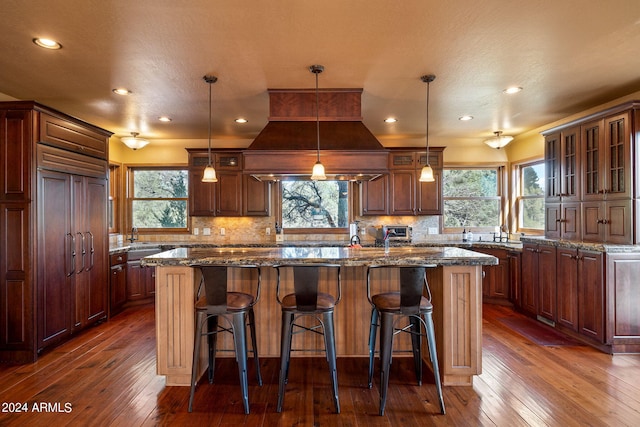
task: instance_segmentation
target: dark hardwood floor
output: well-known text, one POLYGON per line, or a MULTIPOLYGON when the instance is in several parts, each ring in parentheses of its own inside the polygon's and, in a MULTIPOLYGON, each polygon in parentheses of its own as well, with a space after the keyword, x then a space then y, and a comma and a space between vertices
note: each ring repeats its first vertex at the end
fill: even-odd
POLYGON ((547 346, 539 345, 507 327, 501 318, 519 315, 504 307, 484 305, 483 374, 475 378, 473 387, 444 387, 447 415, 439 415, 433 379, 427 372, 422 387, 416 386, 410 359, 394 358, 385 417, 378 416, 378 390, 366 388, 367 359, 361 358, 341 358, 338 363, 341 415, 334 414, 325 359, 321 358, 297 358, 292 361, 283 414, 276 413, 278 359, 262 359, 263 387, 256 386, 254 371, 250 363, 250 415, 244 415, 240 398, 236 365, 233 359, 220 360, 214 386, 202 381, 197 390, 193 413, 187 411, 189 389, 185 387, 165 387, 163 378, 155 374, 154 310, 152 306, 132 308, 45 354, 34 364, 15 366, 0 365, 0 426, 131 426, 180 425, 231 426, 419 426, 423 425, 484 426, 640 426, 640 355, 606 355, 587 346, 575 345, 547 346), (27 412, 14 412, 26 404, 27 412))

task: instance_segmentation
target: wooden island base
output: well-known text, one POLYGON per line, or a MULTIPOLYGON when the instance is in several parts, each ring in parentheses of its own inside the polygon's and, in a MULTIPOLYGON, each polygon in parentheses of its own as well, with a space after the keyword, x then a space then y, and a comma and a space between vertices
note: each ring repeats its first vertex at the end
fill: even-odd
MULTIPOLYGON (((473 376, 481 373, 482 332, 481 265, 448 265, 428 269, 428 279, 431 290, 440 370, 443 385, 472 385, 473 376)), ((156 269, 156 324, 157 346, 157 374, 166 376, 166 386, 189 386, 190 382, 194 341, 194 300, 199 280, 199 271, 188 266, 158 265, 156 269)), ((336 344, 339 357, 368 357, 368 338, 371 308, 366 297, 366 266, 346 266, 341 269, 342 281, 342 299, 335 311, 336 344)), ((262 283, 260 299, 255 308, 259 357, 280 357, 280 308, 276 300, 276 270, 271 267, 262 267, 262 283)), ((245 276, 251 272, 235 271, 228 280, 234 288, 250 291, 255 278, 245 276)), ((321 338, 301 333, 294 338, 293 348, 323 348, 321 338)), ((408 337, 398 336, 394 346, 395 351, 411 349, 408 337)), ((219 339, 219 348, 233 349, 230 333, 219 339)), ((427 347, 423 347, 423 358, 429 366, 427 347)), ((293 355, 309 355, 305 352, 293 355)), ((206 362, 199 365, 206 367, 206 362)))

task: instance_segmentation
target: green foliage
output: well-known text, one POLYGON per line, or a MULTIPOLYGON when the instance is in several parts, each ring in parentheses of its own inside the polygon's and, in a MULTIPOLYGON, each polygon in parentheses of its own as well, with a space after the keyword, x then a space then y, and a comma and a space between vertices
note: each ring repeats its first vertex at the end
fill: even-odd
POLYGON ((282 181, 282 216, 284 228, 326 228, 347 227, 348 215, 348 181, 320 181, 298 180, 296 181, 282 181))
POLYGON ((444 210, 444 227, 494 227, 500 225, 500 200, 498 196, 497 170, 493 169, 449 169, 444 171, 443 180, 444 210))
POLYGON ((133 225, 142 228, 185 228, 187 224, 187 204, 186 200, 188 193, 188 176, 186 170, 168 170, 143 169, 134 171, 134 200, 132 204, 133 218, 133 225))

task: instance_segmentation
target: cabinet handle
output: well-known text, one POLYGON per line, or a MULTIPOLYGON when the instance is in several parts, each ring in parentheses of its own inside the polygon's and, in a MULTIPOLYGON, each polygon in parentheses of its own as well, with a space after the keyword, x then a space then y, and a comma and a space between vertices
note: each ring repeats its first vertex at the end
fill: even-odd
POLYGON ((81 236, 81 248, 82 262, 82 266, 78 272, 78 274, 85 270, 85 256, 86 252, 85 247, 85 238, 83 233, 79 232, 75 233, 81 236))
POLYGON ((89 251, 90 257, 89 268, 88 266, 87 271, 90 271, 94 266, 94 255, 95 251, 94 242, 94 235, 89 231, 85 232, 90 236, 90 247, 89 251))
POLYGON ((72 276, 75 272, 75 258, 76 254, 75 249, 75 237, 72 233, 68 232, 65 237, 66 238, 67 236, 71 237, 69 250, 70 260, 70 268, 68 274, 67 272, 67 277, 68 277, 72 276))

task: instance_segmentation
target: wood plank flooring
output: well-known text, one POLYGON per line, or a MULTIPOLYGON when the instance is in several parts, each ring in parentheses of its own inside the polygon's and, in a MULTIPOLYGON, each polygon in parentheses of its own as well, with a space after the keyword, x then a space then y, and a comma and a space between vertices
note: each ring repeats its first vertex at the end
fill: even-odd
POLYGON ((475 378, 473 387, 444 387, 447 415, 439 415, 433 379, 427 369, 422 387, 416 386, 411 359, 395 358, 392 368, 386 414, 378 417, 378 388, 366 388, 367 359, 361 358, 343 358, 338 360, 338 371, 341 414, 334 413, 325 358, 297 358, 292 360, 283 413, 276 413, 278 364, 277 358, 260 360, 264 385, 257 387, 253 366, 250 362, 250 415, 243 414, 235 361, 230 358, 218 361, 214 386, 203 380, 197 389, 193 413, 187 411, 189 389, 185 387, 165 387, 163 378, 155 374, 154 311, 152 305, 132 308, 45 354, 34 364, 15 366, 0 365, 0 426, 166 426, 432 426, 640 426, 640 355, 608 355, 586 346, 540 346, 507 327, 499 318, 518 315, 506 307, 485 305, 483 319, 483 374, 475 378), (24 409, 25 402, 28 412, 17 413, 15 404, 24 409))

